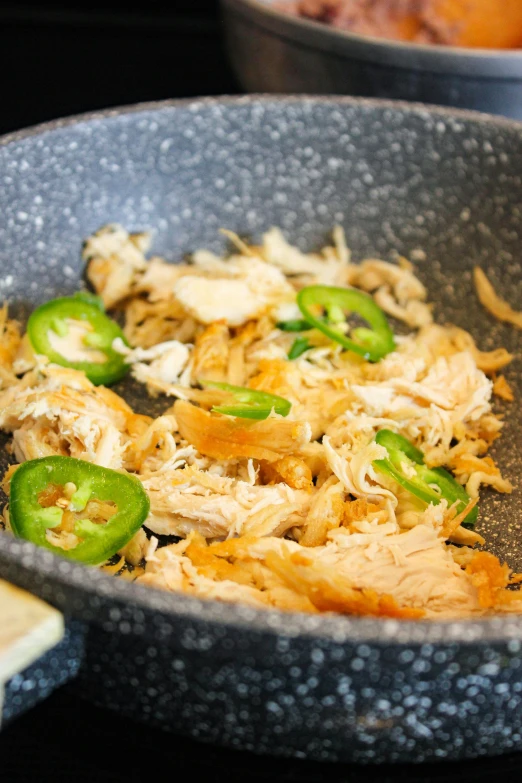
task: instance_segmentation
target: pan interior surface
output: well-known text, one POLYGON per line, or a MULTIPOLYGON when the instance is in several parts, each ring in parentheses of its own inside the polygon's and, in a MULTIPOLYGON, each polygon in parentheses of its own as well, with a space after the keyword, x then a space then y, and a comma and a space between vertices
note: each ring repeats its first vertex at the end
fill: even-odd
MULTIPOLYGON (((276 225, 304 251, 321 247, 335 223, 343 226, 355 261, 370 256, 388 260, 398 253, 414 260, 419 277, 427 287, 437 323, 451 322, 470 331, 482 351, 503 346, 516 355, 520 350, 520 331, 494 320, 477 301, 471 274, 476 263, 484 268, 499 293, 518 309, 522 300, 522 263, 520 253, 520 228, 522 217, 522 129, 514 123, 441 110, 348 99, 249 98, 161 104, 105 113, 11 136, 0 147, 0 294, 22 318, 37 304, 83 286, 82 240, 105 223, 116 222, 131 230, 154 230, 152 252, 175 262, 202 246, 220 253, 228 246, 218 231, 222 226, 252 239, 276 225)), ((522 571, 520 474, 522 470, 522 374, 517 360, 504 373, 515 393, 515 403, 495 403, 495 409, 505 414, 505 428, 492 453, 503 473, 516 487, 509 497, 482 489, 478 530, 485 536, 489 550, 522 571)), ((127 380, 114 388, 139 412, 158 416, 172 401, 164 398, 151 399, 140 385, 127 380)), ((10 459, 2 435, 0 457, 2 475, 10 459)))

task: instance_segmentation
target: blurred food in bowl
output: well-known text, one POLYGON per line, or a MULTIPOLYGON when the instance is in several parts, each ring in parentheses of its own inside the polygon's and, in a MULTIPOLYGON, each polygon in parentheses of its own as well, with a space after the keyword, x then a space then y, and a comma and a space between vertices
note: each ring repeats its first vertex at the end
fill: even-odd
POLYGON ((229 57, 239 81, 247 92, 273 93, 341 94, 430 103, 503 115, 522 120, 522 0, 221 0, 229 57))
POLYGON ((275 5, 283 11, 358 34, 394 40, 451 46, 498 49, 512 49, 522 47, 522 0, 417 0, 281 0, 275 5))

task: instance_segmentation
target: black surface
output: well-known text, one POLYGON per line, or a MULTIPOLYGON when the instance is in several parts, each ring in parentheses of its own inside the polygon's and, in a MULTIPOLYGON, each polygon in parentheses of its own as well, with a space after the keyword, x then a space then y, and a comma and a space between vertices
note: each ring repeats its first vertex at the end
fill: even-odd
POLYGON ((225 57, 216 0, 174 0, 169 4, 153 1, 132 6, 137 10, 121 11, 118 3, 50 3, 42 5, 26 3, 0 4, 0 64, 3 75, 0 90, 0 134, 47 120, 95 109, 157 99, 240 92, 225 57))
MULTIPOLYGON (((45 9, 30 3, 18 2, 0 8, 0 59, 4 76, 1 89, 0 133, 52 118, 108 106, 169 97, 239 92, 223 53, 216 3, 211 0, 173 0, 168 4, 151 0, 137 12, 122 14, 117 2, 65 3, 49 3, 45 9)), ((318 781, 488 781, 505 774, 514 780, 522 770, 522 755, 454 764, 373 769, 276 760, 213 748, 148 728, 82 702, 68 686, 6 728, 0 736, 0 779, 6 783, 60 782, 133 783, 163 779, 241 782, 249 780, 318 781)))
MULTIPOLYGON (((353 765, 337 765, 256 757, 248 753, 226 750, 198 743, 185 737, 177 737, 130 720, 86 702, 77 696, 78 688, 74 682, 7 726, 0 736, 0 779, 6 783, 54 782, 139 783, 165 779, 169 772, 182 780, 235 783, 266 780, 311 783, 356 783, 360 781, 391 783, 402 781, 406 783, 469 781, 491 781, 495 775, 504 775, 516 780, 516 775, 522 771, 522 756, 516 755, 458 763, 443 763, 427 765, 360 767, 353 765)), ((46 669, 47 663, 43 659, 25 673, 38 678, 37 668, 46 669)), ((16 697, 16 677, 8 688, 7 705, 16 697)), ((50 655, 64 662, 59 645, 50 655)), ((66 662, 62 678, 67 680, 71 673, 66 662)))
POLYGON ((77 698, 70 687, 57 692, 45 702, 5 730, 0 741, 1 779, 7 783, 70 783, 141 783, 168 780, 188 782, 209 781, 216 783, 244 783, 264 780, 311 783, 357 783, 361 781, 387 783, 402 781, 406 783, 465 783, 469 781, 491 781, 495 777, 504 775, 515 781, 522 770, 522 759, 518 756, 453 764, 441 763, 437 765, 365 768, 345 765, 327 765, 302 761, 275 760, 237 751, 228 751, 201 744, 186 738, 178 739, 157 729, 152 729, 93 706, 77 698))

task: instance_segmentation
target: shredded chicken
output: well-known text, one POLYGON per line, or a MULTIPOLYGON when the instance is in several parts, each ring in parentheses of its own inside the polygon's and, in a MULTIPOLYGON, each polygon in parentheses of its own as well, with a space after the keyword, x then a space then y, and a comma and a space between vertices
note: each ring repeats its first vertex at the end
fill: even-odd
POLYGON ((144 255, 150 244, 149 234, 130 234, 123 228, 115 223, 104 227, 93 235, 85 242, 83 250, 83 258, 88 264, 87 274, 90 281, 102 297, 104 304, 107 308, 112 307, 128 296, 131 292, 137 273, 146 269, 146 261, 144 255))
MULTIPOLYGON (((332 245, 310 254, 290 245, 278 228, 271 228, 255 246, 224 230, 235 251, 228 259, 200 249, 184 264, 172 265, 157 257, 147 258, 149 234, 131 233, 115 223, 98 230, 83 246, 88 278, 109 309, 120 309, 126 341, 116 339, 111 347, 122 355, 134 380, 165 403, 161 416, 137 414, 116 392, 92 384, 82 372, 51 364, 44 356, 34 356, 29 339, 4 308, 0 309, 0 429, 12 436, 8 448, 17 463, 48 455, 70 456, 137 476, 150 499, 150 512, 142 528, 102 569, 130 581, 192 596, 309 613, 328 612, 417 620, 522 611, 516 577, 490 553, 472 549, 487 542, 466 523, 484 486, 503 494, 514 488, 487 452, 501 433, 503 420, 492 408, 493 395, 512 402, 515 393, 500 371, 515 358, 503 347, 482 352, 470 334, 454 325, 435 325, 425 289, 406 258, 392 264, 375 258, 354 263, 341 228, 334 228, 332 245), (382 310, 409 327, 406 335, 396 336, 396 349, 374 364, 332 342, 320 329, 306 330, 307 350, 291 362, 287 356, 297 335, 280 324, 301 318, 296 292, 313 284, 354 287, 368 293, 382 310), (374 437, 383 428, 403 436, 422 452, 428 467, 446 467, 468 495, 468 503, 426 502, 381 469, 389 453, 374 437), (292 406, 285 417, 273 409, 263 421, 222 414, 214 409, 230 401, 230 392, 204 384, 208 380, 244 387, 252 394, 284 397, 292 406)), ((75 486, 52 487, 44 502, 63 511, 59 525, 46 530, 47 541, 58 549, 73 550, 78 543, 74 522, 91 518, 104 524, 114 512, 116 505, 91 499, 80 513, 70 505, 75 486)), ((480 269, 475 274, 481 301, 497 316, 517 324, 519 315, 498 298, 480 269)), ((54 334, 55 350, 70 359, 81 348, 87 324, 70 322, 67 339, 54 334)), ((11 466, 2 482, 7 495, 15 466, 11 466)), ((404 476, 416 477, 413 464, 403 464, 404 476)), ((104 354, 95 348, 87 358, 102 362, 104 354)), ((5 506, 2 523, 9 531, 9 508, 5 506)))
MULTIPOLYGON (((510 364, 514 357, 504 348, 500 348, 487 352, 480 351, 477 347, 471 335, 464 330, 456 327, 450 327, 445 330, 447 337, 455 346, 457 350, 467 350, 472 354, 478 369, 489 375, 490 375, 510 364)), ((444 333, 442 337, 444 340, 444 333)))
POLYGON ((0 309, 0 390, 17 382, 16 370, 14 365, 21 347, 20 325, 15 321, 8 318, 8 308, 5 303, 0 309))
MULTIPOLYGON (((332 611, 343 613, 401 617, 409 619, 464 616, 485 613, 484 599, 470 574, 454 562, 451 551, 431 528, 421 525, 406 533, 370 532, 372 525, 360 525, 363 532, 350 535, 340 529, 325 546, 304 547, 294 542, 273 537, 253 538, 247 536, 208 546, 198 534, 192 534, 185 541, 156 550, 147 563, 146 573, 139 582, 175 591, 182 590, 201 597, 211 597, 226 601, 242 600, 255 606, 270 606, 290 610, 298 608, 302 611, 332 611)), ((507 584, 505 577, 498 591, 507 584)))
POLYGON ((264 486, 253 484, 248 480, 220 476, 192 467, 184 467, 160 472, 142 479, 151 500, 151 512, 147 525, 155 534, 185 536, 194 529, 209 539, 255 532, 259 535, 281 534, 291 527, 304 524, 311 498, 308 492, 291 488, 283 483, 264 486))
POLYGON ((498 320, 507 322, 522 330, 522 312, 516 311, 504 300, 496 293, 492 285, 483 271, 480 267, 474 267, 474 279, 478 297, 483 306, 498 320))
POLYGON ((427 296, 427 291, 408 266, 393 264, 379 260, 364 260, 360 265, 355 265, 350 268, 347 282, 351 285, 374 294, 375 300, 384 311, 414 328, 424 326, 432 322, 431 307, 425 303, 427 296))
POLYGON ((127 465, 127 452, 131 449, 133 438, 147 426, 148 418, 134 414, 130 407, 117 395, 104 387, 96 387, 80 372, 50 365, 26 374, 20 383, 0 393, 0 429, 13 433, 13 452, 19 462, 40 457, 55 455, 73 456, 105 467, 119 469, 127 465))
POLYGON ((493 393, 497 396, 505 401, 509 402, 513 402, 515 398, 514 393, 510 385, 504 376, 500 374, 495 380, 493 386, 493 393))
POLYGON ((279 418, 270 418, 265 421, 251 422, 219 414, 212 414, 180 399, 174 406, 174 411, 182 436, 196 447, 201 453, 218 460, 243 457, 271 462, 278 460, 283 456, 298 450, 310 440, 310 425, 305 422, 286 421, 279 418))

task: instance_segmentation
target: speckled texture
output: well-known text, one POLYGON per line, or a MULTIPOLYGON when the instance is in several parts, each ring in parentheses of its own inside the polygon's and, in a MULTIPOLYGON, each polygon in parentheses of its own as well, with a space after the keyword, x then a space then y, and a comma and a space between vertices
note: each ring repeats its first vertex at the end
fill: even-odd
MULTIPOLYGON (((82 270, 79 256, 82 238, 106 221, 119 221, 131 229, 156 228, 154 250, 175 261, 194 247, 224 248, 219 226, 254 235, 276 223, 304 248, 321 245, 333 222, 342 222, 355 256, 427 253, 418 268, 436 303, 437 317, 470 328, 483 347, 500 343, 519 351, 520 333, 497 323, 476 304, 469 271, 477 260, 493 273, 500 289, 515 303, 522 300, 519 229, 522 211, 522 127, 509 122, 422 108, 342 99, 242 98, 150 106, 73 121, 10 137, 0 149, 0 283, 12 301, 36 302, 77 287, 82 270)), ((279 614, 147 590, 77 566, 3 535, 0 539, 0 576, 29 589, 90 626, 78 685, 85 695, 122 712, 204 739, 267 753, 370 762, 464 757, 522 748, 522 620, 516 617, 483 621, 428 624, 279 614)), ((497 552, 522 568, 522 547, 518 545, 521 495, 499 498, 485 492, 481 526, 497 552)), ((518 485, 522 423, 519 406, 510 406, 498 458, 508 476, 518 485)), ((142 412, 152 405, 134 386, 122 387, 125 394, 142 412)), ((506 373, 521 395, 516 364, 506 373)))
POLYGON ((285 13, 277 8, 277 0, 221 0, 227 49, 231 63, 241 84, 248 92, 339 94, 416 101, 481 111, 522 119, 522 50, 486 50, 406 43, 362 36, 321 23, 285 13))
POLYGON ((62 641, 33 664, 23 671, 10 679, 5 685, 3 706, 0 723, 3 727, 12 720, 25 712, 47 697, 53 690, 69 681, 77 675, 83 656, 85 625, 76 621, 71 621, 66 629, 62 641))

